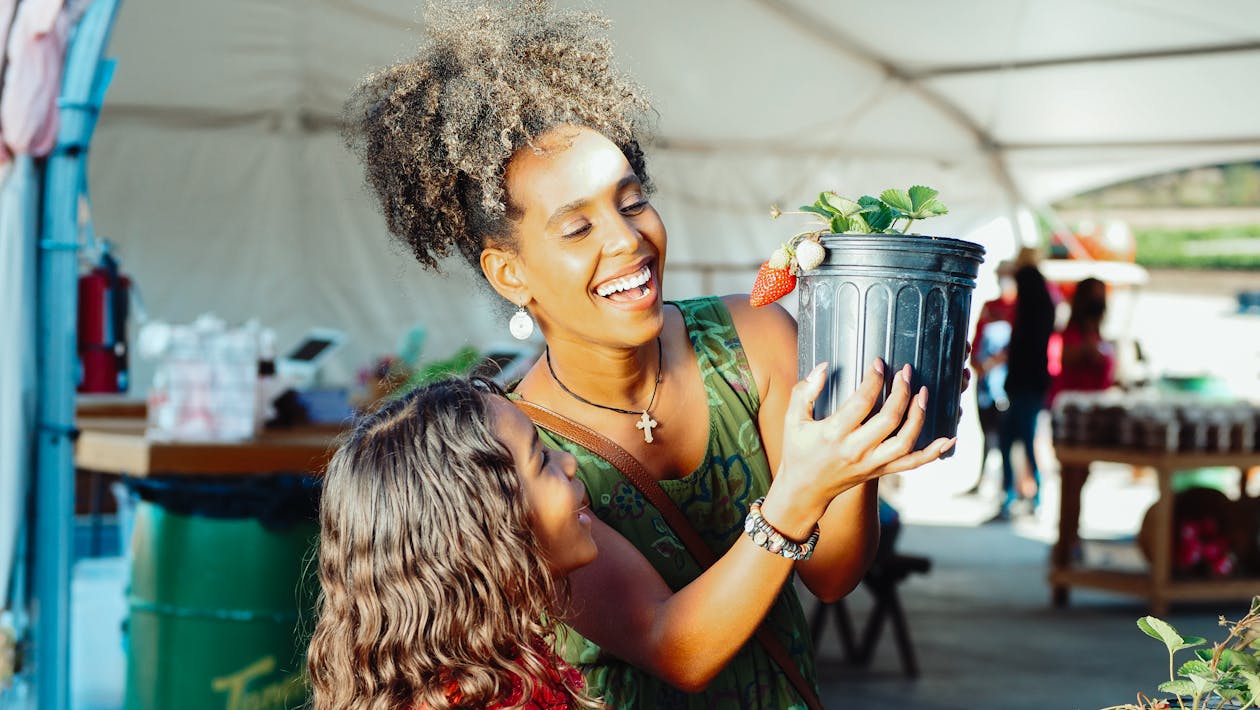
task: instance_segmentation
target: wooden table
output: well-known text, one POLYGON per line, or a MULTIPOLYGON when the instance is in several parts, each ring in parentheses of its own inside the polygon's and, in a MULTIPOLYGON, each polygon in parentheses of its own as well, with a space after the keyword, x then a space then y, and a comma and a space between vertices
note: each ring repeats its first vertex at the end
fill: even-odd
POLYGON ((1248 599, 1260 592, 1260 578, 1176 579, 1172 577, 1173 536, 1174 531, 1172 477, 1176 471, 1207 467, 1237 467, 1242 477, 1242 495, 1246 495, 1246 474, 1249 468, 1260 466, 1260 452, 1241 454, 1195 453, 1169 453, 1083 447, 1055 444, 1056 456, 1061 465, 1062 491, 1060 501, 1059 538, 1053 549, 1049 577, 1054 605, 1062 607, 1068 603, 1069 589, 1074 586, 1089 587, 1147 598, 1153 615, 1166 615, 1171 602, 1248 599), (1149 572, 1144 574, 1073 566, 1073 553, 1079 541, 1079 525, 1081 493, 1092 462, 1109 462, 1153 468, 1157 472, 1159 497, 1152 510, 1151 564, 1149 572))
POLYGON ((75 414, 76 418, 127 418, 144 419, 147 414, 147 404, 144 399, 126 394, 111 394, 81 393, 76 395, 76 401, 75 414))
POLYGON ((285 473, 321 474, 335 450, 337 440, 343 430, 339 427, 307 426, 283 430, 267 430, 254 439, 240 442, 213 443, 160 441, 145 436, 145 420, 130 417, 116 418, 93 417, 77 419, 76 425, 80 430, 75 449, 75 464, 77 469, 137 477, 160 475, 206 476, 239 475, 271 475, 285 473))

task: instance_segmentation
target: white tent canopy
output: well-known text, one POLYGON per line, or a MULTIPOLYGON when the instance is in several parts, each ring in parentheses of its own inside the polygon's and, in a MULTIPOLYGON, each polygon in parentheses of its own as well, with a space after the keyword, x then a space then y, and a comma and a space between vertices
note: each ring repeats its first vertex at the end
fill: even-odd
MULTIPOLYGON (((935 186, 954 211, 932 230, 978 239, 999 259, 1014 249, 1021 210, 1121 179, 1183 167, 1260 158, 1260 2, 1217 0, 1193 6, 1174 0, 1004 0, 867 2, 786 0, 596 3, 612 20, 619 61, 653 92, 661 121, 648 157, 671 240, 666 296, 747 289, 754 266, 794 227, 768 220, 769 204, 799 205, 826 187, 856 195, 914 183, 935 186), (726 267, 706 277, 703 265, 726 267)), ((419 0, 219 0, 203 3, 126 0, 109 50, 120 62, 93 145, 90 182, 97 233, 116 241, 125 267, 138 282, 152 317, 183 322, 206 310, 239 322, 254 315, 279 329, 282 345, 316 323, 344 328, 352 338, 329 375, 342 380, 372 356, 390 351, 405 328, 420 321, 430 329, 426 357, 443 357, 468 341, 479 347, 506 337, 506 322, 461 272, 445 280, 422 273, 403 250, 389 245, 383 224, 336 129, 342 101, 362 74, 411 53, 420 35, 419 0)))

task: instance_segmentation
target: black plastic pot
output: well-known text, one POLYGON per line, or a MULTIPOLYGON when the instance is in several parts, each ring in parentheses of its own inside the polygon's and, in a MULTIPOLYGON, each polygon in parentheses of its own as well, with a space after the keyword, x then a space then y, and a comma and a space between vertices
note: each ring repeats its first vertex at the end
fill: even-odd
POLYGON ((830 362, 828 381, 815 406, 815 417, 828 416, 856 389, 873 360, 878 357, 887 363, 882 403, 891 388, 892 378, 906 362, 912 366, 911 393, 926 385, 929 392, 928 414, 914 448, 922 448, 937 438, 956 435, 971 300, 985 249, 980 245, 956 239, 928 236, 831 234, 821 238, 827 254, 823 264, 801 276, 799 284, 798 336, 799 372, 803 378, 818 362, 830 362))

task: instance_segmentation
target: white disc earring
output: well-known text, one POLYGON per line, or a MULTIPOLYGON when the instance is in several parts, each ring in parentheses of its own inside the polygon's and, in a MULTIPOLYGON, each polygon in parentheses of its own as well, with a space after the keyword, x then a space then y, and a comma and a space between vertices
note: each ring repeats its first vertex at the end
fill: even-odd
POLYGON ((518 309, 511 318, 509 322, 509 331, 514 338, 520 340, 526 340, 530 338, 534 331, 534 322, 523 306, 518 306, 518 309))

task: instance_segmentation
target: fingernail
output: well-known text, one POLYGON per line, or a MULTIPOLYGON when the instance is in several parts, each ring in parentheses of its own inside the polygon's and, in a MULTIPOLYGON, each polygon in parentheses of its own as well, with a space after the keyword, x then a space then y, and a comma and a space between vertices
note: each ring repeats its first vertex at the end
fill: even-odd
POLYGON ((907 364, 901 369, 900 373, 901 377, 906 384, 909 385, 911 380, 911 367, 907 364))
POLYGON ((877 358, 873 361, 872 367, 873 371, 877 374, 884 374, 884 365, 881 359, 877 358))
POLYGON ((812 371, 808 374, 807 379, 813 381, 821 377, 826 368, 828 363, 823 362, 816 365, 812 371))
POLYGON ((921 409, 926 410, 928 394, 926 387, 921 387, 915 399, 916 403, 921 409))

